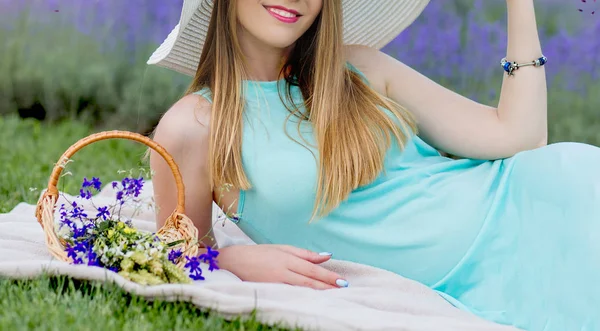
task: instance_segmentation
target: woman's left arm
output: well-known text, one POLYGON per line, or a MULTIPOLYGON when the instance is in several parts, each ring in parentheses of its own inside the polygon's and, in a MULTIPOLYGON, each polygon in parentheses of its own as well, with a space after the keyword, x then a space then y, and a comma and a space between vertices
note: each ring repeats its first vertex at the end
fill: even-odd
MULTIPOLYGON (((512 156, 521 151, 536 148, 547 144, 547 97, 546 80, 544 67, 523 67, 516 71, 513 76, 507 76, 499 64, 500 56, 489 64, 498 67, 498 74, 504 74, 500 100, 497 108, 480 104, 455 93, 441 86, 395 59, 382 53, 370 49, 353 47, 348 59, 375 82, 374 87, 412 112, 417 120, 421 137, 436 148, 457 156, 479 159, 498 159, 512 156)), ((528 62, 540 58, 542 53, 538 34, 533 0, 506 0, 508 9, 508 47, 506 56, 508 61, 520 63, 528 62)), ((463 66, 468 64, 444 63, 444 55, 440 54, 439 65, 450 65, 463 66)), ((472 54, 472 56, 484 56, 492 59, 495 54, 472 54)))

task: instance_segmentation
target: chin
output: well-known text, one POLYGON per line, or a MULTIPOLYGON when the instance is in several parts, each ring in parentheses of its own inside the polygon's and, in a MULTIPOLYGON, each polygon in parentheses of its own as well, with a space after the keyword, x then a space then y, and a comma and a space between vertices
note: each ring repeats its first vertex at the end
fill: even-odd
POLYGON ((268 44, 275 48, 282 49, 287 49, 291 47, 295 44, 295 40, 291 42, 287 41, 275 42, 272 41, 268 44))
POLYGON ((295 36, 283 35, 271 35, 269 36, 264 36, 263 41, 265 44, 275 48, 285 49, 290 47, 294 45, 299 38, 295 36))

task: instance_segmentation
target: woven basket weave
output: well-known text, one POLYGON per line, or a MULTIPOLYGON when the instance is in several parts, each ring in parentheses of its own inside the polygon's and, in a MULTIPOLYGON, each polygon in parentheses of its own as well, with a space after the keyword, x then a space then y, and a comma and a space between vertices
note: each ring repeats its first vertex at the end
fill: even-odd
MULTIPOLYGON (((184 184, 178 167, 171 155, 162 147, 151 139, 136 133, 124 131, 107 131, 90 135, 80 140, 67 149, 53 169, 49 180, 47 189, 37 203, 36 216, 45 233, 45 242, 52 255, 60 261, 72 262, 65 250, 66 242, 56 234, 54 216, 59 193, 57 186, 58 181, 66 163, 79 150, 95 142, 110 139, 126 139, 142 143, 151 148, 163 157, 169 166, 174 176, 177 189, 177 205, 173 213, 169 216, 161 229, 155 234, 166 243, 183 240, 182 244, 175 246, 191 256, 197 255, 198 251, 197 239, 198 231, 191 220, 184 213, 185 209, 184 184)), ((186 261, 181 261, 177 267, 182 268, 186 261)))

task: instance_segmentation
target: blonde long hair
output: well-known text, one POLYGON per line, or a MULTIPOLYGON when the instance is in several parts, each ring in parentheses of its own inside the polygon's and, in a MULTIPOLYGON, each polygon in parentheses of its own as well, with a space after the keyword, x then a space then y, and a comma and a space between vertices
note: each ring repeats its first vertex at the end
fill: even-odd
MULTIPOLYGON (((344 60, 342 34, 342 0, 324 0, 321 13, 309 30, 299 39, 282 69, 286 78, 289 98, 291 84, 298 85, 304 98, 304 112, 297 109, 290 111, 302 119, 311 122, 319 153, 318 178, 315 204, 311 220, 327 214, 345 200, 354 189, 372 182, 382 171, 386 152, 390 146, 392 137, 396 139, 402 149, 411 132, 416 132, 415 122, 410 113, 395 103, 377 93, 365 83, 357 73, 348 69, 344 60), (392 116, 384 112, 382 108, 389 110, 392 116)), ((197 73, 186 94, 195 92, 205 87, 211 88, 213 100, 210 128, 211 132, 209 154, 210 183, 212 189, 229 185, 242 191, 252 188, 242 166, 242 133, 244 104, 242 90, 242 81, 246 74, 244 59, 237 36, 236 1, 216 0, 214 6, 211 20, 197 73)))

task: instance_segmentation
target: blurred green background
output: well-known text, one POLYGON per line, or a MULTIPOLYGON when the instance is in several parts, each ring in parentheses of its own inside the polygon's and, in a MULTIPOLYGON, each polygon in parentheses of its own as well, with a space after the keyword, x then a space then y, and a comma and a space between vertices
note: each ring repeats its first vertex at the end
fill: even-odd
MULTIPOLYGON (((92 1, 70 0, 0 0, 4 12, 0 26, 0 44, 4 46, 0 61, 0 115, 19 114, 23 117, 35 117, 51 123, 67 120, 80 120, 97 128, 126 129, 146 133, 151 130, 163 112, 180 97, 190 81, 189 77, 144 64, 149 56, 177 22, 182 0, 164 1, 114 0, 92 1)), ((433 0, 419 20, 383 50, 444 85, 479 101, 490 104, 497 102, 502 72, 498 64, 506 50, 506 7, 504 1, 453 0, 449 1, 433 0)), ((598 95, 600 70, 600 18, 590 14, 596 4, 583 4, 578 1, 541 0, 536 2, 541 36, 545 54, 550 60, 547 67, 550 105, 550 141, 580 141, 598 145, 600 141, 600 99, 598 95)))

